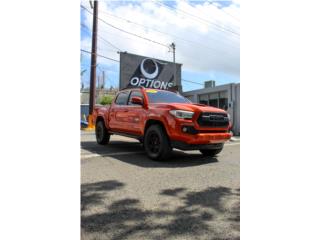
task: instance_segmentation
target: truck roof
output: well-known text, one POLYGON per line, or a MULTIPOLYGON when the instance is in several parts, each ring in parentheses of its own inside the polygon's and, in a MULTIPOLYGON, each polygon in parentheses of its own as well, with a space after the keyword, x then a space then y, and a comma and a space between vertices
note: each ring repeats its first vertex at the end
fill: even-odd
POLYGON ((137 86, 133 86, 131 87, 127 87, 120 90, 121 91, 136 89, 152 90, 162 91, 166 91, 173 92, 173 91, 161 89, 150 88, 146 88, 142 86, 139 86, 135 87, 137 86))

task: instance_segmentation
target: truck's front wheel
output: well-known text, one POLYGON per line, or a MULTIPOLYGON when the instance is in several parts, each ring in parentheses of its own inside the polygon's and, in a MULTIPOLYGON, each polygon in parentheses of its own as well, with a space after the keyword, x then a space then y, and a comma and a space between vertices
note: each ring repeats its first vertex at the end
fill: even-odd
POLYGON ((110 135, 107 130, 105 126, 103 121, 101 120, 99 121, 97 121, 95 128, 96 140, 98 144, 104 145, 108 143, 110 139, 110 135))
POLYGON ((168 139, 167 135, 163 129, 160 125, 151 125, 147 130, 145 134, 144 140, 144 144, 145 150, 149 158, 153 159, 154 160, 163 160, 169 157, 172 151, 172 148, 168 139))
POLYGON ((219 148, 221 149, 204 149, 198 150, 205 156, 212 156, 212 157, 216 155, 221 152, 223 148, 219 148))

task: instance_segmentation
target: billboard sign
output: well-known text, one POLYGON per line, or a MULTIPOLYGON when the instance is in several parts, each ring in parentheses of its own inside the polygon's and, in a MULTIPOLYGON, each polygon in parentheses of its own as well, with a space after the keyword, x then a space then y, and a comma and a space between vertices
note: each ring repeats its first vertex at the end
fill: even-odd
POLYGON ((148 57, 122 52, 120 54, 120 89, 128 87, 135 87, 142 86, 148 88, 162 89, 166 90, 175 86, 181 86, 181 64, 165 61, 148 57), (173 72, 176 71, 176 74, 173 72))

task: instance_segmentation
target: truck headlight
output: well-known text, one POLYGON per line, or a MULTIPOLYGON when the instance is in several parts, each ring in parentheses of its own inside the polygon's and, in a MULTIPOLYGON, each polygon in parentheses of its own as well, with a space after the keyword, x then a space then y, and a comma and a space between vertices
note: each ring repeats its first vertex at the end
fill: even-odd
POLYGON ((181 110, 171 110, 169 111, 171 115, 175 116, 176 118, 185 119, 192 119, 192 118, 194 114, 194 112, 181 110))

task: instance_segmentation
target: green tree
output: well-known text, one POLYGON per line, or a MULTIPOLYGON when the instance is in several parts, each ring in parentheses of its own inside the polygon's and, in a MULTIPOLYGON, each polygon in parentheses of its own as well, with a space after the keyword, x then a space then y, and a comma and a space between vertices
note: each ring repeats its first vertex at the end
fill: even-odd
POLYGON ((106 95, 102 97, 100 101, 100 104, 103 105, 109 105, 111 104, 114 97, 115 96, 110 95, 106 95))

